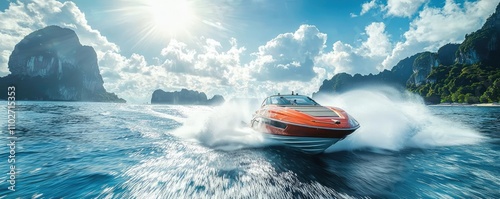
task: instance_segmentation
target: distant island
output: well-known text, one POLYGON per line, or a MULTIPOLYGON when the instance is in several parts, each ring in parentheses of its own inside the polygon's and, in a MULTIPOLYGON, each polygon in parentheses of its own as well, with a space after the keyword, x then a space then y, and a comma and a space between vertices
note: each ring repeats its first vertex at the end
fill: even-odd
POLYGON ((384 84, 411 91, 422 96, 426 102, 430 104, 447 103, 466 103, 470 104, 481 103, 489 103, 500 102, 500 4, 496 7, 496 12, 489 17, 481 29, 466 35, 464 41, 460 44, 449 44, 442 46, 437 52, 422 52, 406 58, 402 60, 390 70, 385 70, 375 75, 363 75, 357 74, 353 76, 346 73, 338 73, 329 80, 325 80, 320 87, 318 92, 313 94, 314 96, 331 93, 339 93, 364 86, 376 84, 384 84))
MULTIPOLYGON (((16 100, 36 100, 59 101, 81 101, 104 102, 125 102, 125 100, 118 97, 116 94, 107 92, 103 86, 104 82, 99 69, 96 52, 91 46, 82 46, 77 35, 73 30, 56 26, 49 26, 42 29, 32 32, 21 40, 15 47, 9 58, 8 67, 11 74, 0 79, 0 85, 4 86, 16 86, 16 100)), ((7 92, 0 92, 0 99, 7 99, 7 92)))
POLYGON ((191 90, 183 89, 180 91, 168 92, 158 89, 153 92, 151 100, 151 104, 162 104, 185 105, 219 105, 225 102, 224 96, 219 95, 215 95, 211 98, 207 100, 207 96, 205 93, 191 90))

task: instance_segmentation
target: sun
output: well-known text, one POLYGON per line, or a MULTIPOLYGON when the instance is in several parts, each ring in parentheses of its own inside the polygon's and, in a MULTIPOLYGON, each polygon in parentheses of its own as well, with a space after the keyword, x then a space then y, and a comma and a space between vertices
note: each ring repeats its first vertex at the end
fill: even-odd
POLYGON ((185 0, 149 0, 147 4, 147 14, 150 16, 149 19, 150 26, 156 30, 162 33, 170 34, 170 36, 174 36, 188 31, 195 21, 196 17, 195 13, 192 6, 189 1, 185 0))

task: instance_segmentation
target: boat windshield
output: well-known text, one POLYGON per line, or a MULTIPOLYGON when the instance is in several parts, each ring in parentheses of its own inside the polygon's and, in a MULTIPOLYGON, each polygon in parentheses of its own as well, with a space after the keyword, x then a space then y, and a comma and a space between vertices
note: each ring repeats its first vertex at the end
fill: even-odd
POLYGON ((270 100, 271 104, 284 105, 320 105, 312 99, 306 96, 292 95, 294 96, 290 95, 289 96, 285 95, 286 96, 274 96, 270 98, 270 100))

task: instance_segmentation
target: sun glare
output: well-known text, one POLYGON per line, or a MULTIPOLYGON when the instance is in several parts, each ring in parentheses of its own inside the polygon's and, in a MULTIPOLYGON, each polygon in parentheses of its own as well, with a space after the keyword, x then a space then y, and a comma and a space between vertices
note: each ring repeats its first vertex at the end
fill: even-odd
POLYGON ((199 0, 117 0, 115 5, 118 8, 107 11, 117 15, 114 19, 114 23, 125 24, 131 26, 123 35, 130 35, 130 40, 134 42, 133 48, 147 46, 152 44, 157 45, 164 45, 174 39, 185 42, 195 42, 202 35, 215 30, 220 35, 220 30, 227 31, 221 24, 221 20, 214 10, 219 7, 211 5, 209 1, 199 0))
POLYGON ((150 17, 150 22, 154 29, 161 32, 170 34, 172 36, 177 34, 181 34, 184 32, 188 32, 188 30, 194 21, 196 17, 191 5, 187 0, 149 0, 148 5, 148 10, 150 17))

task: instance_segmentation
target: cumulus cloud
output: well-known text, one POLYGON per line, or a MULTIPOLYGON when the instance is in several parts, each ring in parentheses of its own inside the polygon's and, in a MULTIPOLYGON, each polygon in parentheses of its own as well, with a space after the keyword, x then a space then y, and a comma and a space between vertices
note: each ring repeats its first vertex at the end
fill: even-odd
POLYGON ((263 98, 271 94, 284 93, 290 93, 294 91, 300 94, 310 95, 314 92, 317 92, 318 88, 327 77, 327 70, 323 68, 319 67, 314 67, 313 70, 317 75, 310 80, 306 82, 294 80, 285 81, 281 82, 277 81, 261 80, 257 80, 254 78, 252 78, 247 81, 243 81, 247 86, 242 87, 239 89, 235 89, 235 93, 240 93, 244 96, 248 96, 252 97, 263 98))
POLYGON ((333 72, 327 76, 333 76, 333 74, 344 72, 351 74, 355 74, 357 73, 362 74, 377 73, 377 60, 381 58, 373 58, 369 57, 362 53, 361 54, 360 48, 356 48, 348 44, 346 44, 340 41, 338 41, 333 44, 332 51, 321 55, 316 58, 316 66, 322 66, 326 68, 333 68, 333 72))
POLYGON ((264 45, 259 47, 258 52, 254 53, 255 59, 248 64, 252 69, 252 75, 259 80, 284 81, 298 80, 299 81, 310 81, 316 74, 313 69, 314 65, 313 60, 321 52, 325 45, 327 37, 326 34, 322 33, 313 25, 301 25, 298 30, 293 33, 284 33, 269 41, 264 45))
POLYGON ((240 58, 245 49, 244 47, 238 47, 237 41, 234 37, 229 40, 230 48, 226 51, 220 50, 224 47, 217 40, 202 38, 204 40, 204 44, 193 48, 188 48, 186 44, 175 40, 171 40, 167 47, 163 49, 161 53, 164 60, 162 66, 167 70, 171 72, 186 74, 197 76, 212 77, 226 82, 232 77, 228 74, 234 67, 241 67, 240 58))
POLYGON ((411 16, 417 12, 421 5, 425 3, 428 0, 388 0, 387 3, 387 7, 386 5, 385 10, 387 10, 387 15, 391 16, 402 17, 406 17, 410 18, 411 16))
POLYGON ((377 4, 376 5, 376 0, 372 0, 372 1, 364 3, 363 5, 362 3, 362 9, 360 13, 360 15, 364 15, 365 14, 373 8, 375 8, 377 4))
MULTIPOLYGON (((182 58, 186 55, 172 53, 172 50, 168 50, 170 54, 174 54, 176 56, 170 56, 169 59, 161 64, 151 64, 146 61, 143 55, 134 54, 129 57, 125 57, 121 55, 110 53, 104 55, 101 62, 110 65, 116 66, 112 68, 102 68, 101 73, 104 79, 105 87, 110 90, 116 91, 117 94, 126 98, 132 102, 148 102, 153 91, 157 89, 162 89, 168 91, 175 91, 184 88, 205 92, 209 96, 216 94, 221 94, 225 95, 233 91, 232 86, 222 85, 221 79, 204 75, 191 74, 189 70, 171 71, 165 68, 165 63, 171 62, 177 64, 183 60, 190 63, 196 63, 202 61, 194 56, 193 60, 182 58)), ((175 41, 177 47, 186 45, 181 42, 175 41)))
POLYGON ((230 39, 228 43, 229 47, 223 45, 219 42, 212 39, 202 38, 204 42, 198 45, 189 46, 182 42, 175 40, 171 40, 167 46, 161 51, 161 57, 157 58, 158 63, 154 64, 148 63, 143 55, 134 54, 127 58, 121 55, 110 53, 106 53, 103 57, 101 62, 106 65, 114 65, 114 68, 105 68, 101 69, 106 88, 116 91, 120 96, 124 96, 132 102, 144 102, 149 101, 151 93, 157 89, 162 89, 168 91, 175 91, 184 88, 200 91, 207 93, 208 97, 215 94, 221 94, 227 96, 228 93, 233 93, 246 94, 246 89, 249 85, 244 79, 248 80, 248 72, 244 70, 240 63, 240 55, 245 49, 238 46, 236 39, 230 39))
POLYGON ((392 47, 391 43, 390 42, 389 36, 385 30, 385 24, 381 22, 373 22, 365 28, 365 31, 368 36, 367 40, 362 43, 362 46, 361 51, 369 57, 374 57, 387 56, 392 47))
POLYGON ((447 43, 461 43, 464 39, 464 35, 481 28, 485 21, 494 11, 496 6, 500 0, 482 0, 475 2, 464 2, 463 7, 451 0, 447 0, 443 8, 425 7, 414 20, 410 23, 410 27, 408 31, 403 34, 405 40, 397 43, 389 56, 382 63, 384 69, 391 69, 399 60, 425 50, 432 51, 437 51, 437 49, 447 43))
POLYGON ((166 48, 162 49, 161 54, 165 59, 163 66, 168 70, 172 72, 185 73, 195 73, 194 57, 195 58, 196 51, 192 49, 188 49, 186 44, 173 39, 171 40, 166 48))
POLYGON ((360 44, 357 48, 339 41, 335 42, 331 52, 324 53, 316 58, 316 65, 325 67, 326 68, 333 68, 334 73, 346 72, 352 74, 358 73, 362 74, 377 73, 379 72, 380 64, 389 53, 392 47, 389 37, 385 30, 385 24, 381 22, 373 22, 365 28, 365 34, 367 35, 367 39, 360 44))

